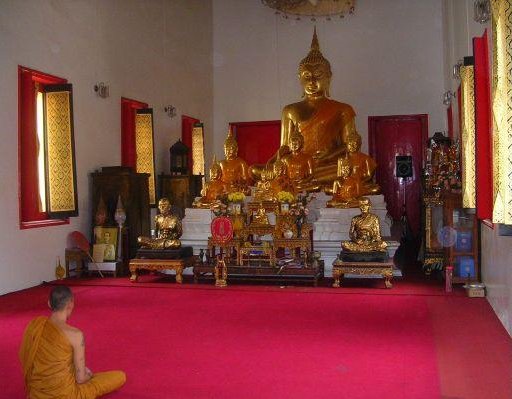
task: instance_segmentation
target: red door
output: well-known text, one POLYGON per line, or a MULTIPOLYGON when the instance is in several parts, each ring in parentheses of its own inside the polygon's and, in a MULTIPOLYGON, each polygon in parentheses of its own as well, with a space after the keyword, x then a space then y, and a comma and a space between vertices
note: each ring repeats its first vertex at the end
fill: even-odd
POLYGON ((418 236, 420 226, 421 194, 421 172, 423 164, 424 147, 428 134, 428 115, 423 114, 419 115, 383 116, 369 116, 369 153, 376 161, 378 165, 376 173, 376 179, 381 188, 387 204, 388 211, 392 218, 397 221, 401 218, 403 212, 404 196, 406 207, 407 217, 413 233, 418 236), (412 177, 402 178, 396 176, 396 156, 412 156, 412 177))
POLYGON ((241 122, 235 122, 229 123, 236 135, 239 149, 238 155, 250 165, 257 164, 265 164, 276 152, 280 145, 280 136, 281 120, 273 121, 241 122))

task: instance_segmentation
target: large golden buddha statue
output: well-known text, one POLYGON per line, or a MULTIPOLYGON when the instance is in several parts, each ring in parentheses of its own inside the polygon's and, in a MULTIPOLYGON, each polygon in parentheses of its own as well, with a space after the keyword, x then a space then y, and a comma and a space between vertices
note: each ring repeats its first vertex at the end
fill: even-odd
POLYGON ((221 179, 222 173, 221 168, 214 155, 212 164, 209 171, 210 179, 201 190, 201 197, 196 199, 193 203, 193 208, 210 208, 212 204, 226 192, 225 187, 221 179))
POLYGON ((361 252, 386 251, 387 243, 381 239, 380 225, 378 216, 370 212, 371 208, 371 202, 368 198, 364 197, 360 199, 359 203, 361 214, 353 217, 351 223, 349 235, 351 241, 343 241, 341 244, 343 250, 351 252, 361 252))
POLYGON ((181 247, 181 243, 179 239, 182 234, 182 224, 179 217, 171 213, 171 205, 168 198, 161 198, 158 203, 159 214, 155 216, 155 228, 157 236, 154 238, 141 236, 137 237, 140 248, 163 249, 176 249, 181 247))
MULTIPOLYGON (((285 106, 282 112, 281 131, 281 146, 279 150, 280 154, 284 155, 289 152, 293 134, 296 130, 301 133, 304 139, 303 151, 315 159, 314 178, 326 187, 330 187, 336 178, 337 172, 337 159, 345 153, 347 137, 355 130, 355 112, 350 105, 333 100, 329 98, 329 87, 332 74, 329 61, 322 55, 315 29, 310 50, 307 56, 300 61, 298 73, 299 80, 303 88, 303 99, 298 102, 285 106)), ((253 174, 258 178, 260 169, 254 167, 253 174)), ((273 163, 276 157, 274 156, 268 163, 273 163)))
POLYGON ((251 179, 248 165, 242 158, 238 157, 238 144, 231 129, 230 129, 224 145, 225 159, 220 162, 220 166, 222 174, 221 180, 225 187, 227 193, 234 192, 242 192, 246 194, 250 194, 251 179))

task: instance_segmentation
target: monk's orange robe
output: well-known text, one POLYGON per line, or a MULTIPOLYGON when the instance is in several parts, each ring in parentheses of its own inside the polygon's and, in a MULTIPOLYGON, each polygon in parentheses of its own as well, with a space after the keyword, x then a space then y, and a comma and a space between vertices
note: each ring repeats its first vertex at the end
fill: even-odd
POLYGON ((77 383, 75 377, 75 370, 73 360, 73 349, 68 339, 63 332, 46 317, 38 317, 29 324, 25 331, 19 355, 23 369, 26 390, 30 399, 93 399, 120 388, 126 382, 126 377, 123 371, 114 371, 95 373, 90 380, 82 384, 77 383))

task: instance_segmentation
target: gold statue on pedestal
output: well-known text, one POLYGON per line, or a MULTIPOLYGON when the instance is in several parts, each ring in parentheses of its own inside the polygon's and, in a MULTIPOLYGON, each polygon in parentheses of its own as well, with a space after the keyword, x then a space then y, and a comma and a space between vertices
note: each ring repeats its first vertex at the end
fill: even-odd
POLYGON ((351 165, 347 158, 338 158, 338 179, 333 182, 332 193, 332 199, 326 203, 326 207, 343 208, 354 208, 359 206, 359 202, 360 192, 359 194, 360 181, 355 177, 351 175, 351 165))
POLYGON ((210 208, 215 201, 224 194, 226 190, 224 184, 222 183, 221 176, 222 172, 219 164, 214 156, 212 164, 209 171, 210 177, 210 181, 206 183, 201 192, 202 197, 196 199, 192 205, 193 208, 210 208))
POLYGON ((264 226, 262 225, 270 225, 269 219, 267 214, 265 208, 261 202, 260 205, 253 217, 251 225, 252 224, 264 226))
POLYGON ((169 199, 165 198, 161 198, 158 203, 159 214, 155 216, 155 229, 157 234, 157 238, 153 238, 141 236, 137 237, 140 248, 161 249, 177 249, 181 247, 181 243, 179 239, 182 234, 182 224, 180 218, 171 213, 171 205, 169 199))
POLYGON ((343 250, 351 252, 361 252, 386 251, 387 244, 381 237, 379 219, 377 215, 370 213, 371 203, 369 199, 365 197, 360 199, 360 205, 361 214, 353 217, 352 220, 349 234, 351 241, 343 241, 341 244, 343 250))
POLYGON ((249 168, 246 162, 242 158, 238 157, 238 145, 231 129, 230 129, 224 145, 225 159, 220 162, 220 166, 222 173, 221 179, 226 189, 226 193, 235 192, 242 192, 245 194, 250 194, 250 189, 251 179, 249 173, 249 168))
POLYGON ((351 176, 352 176, 359 181, 359 185, 358 189, 361 196, 380 193, 380 186, 372 181, 377 165, 374 159, 368 155, 360 152, 361 144, 361 137, 356 131, 347 138, 347 152, 346 157, 351 167, 351 176))

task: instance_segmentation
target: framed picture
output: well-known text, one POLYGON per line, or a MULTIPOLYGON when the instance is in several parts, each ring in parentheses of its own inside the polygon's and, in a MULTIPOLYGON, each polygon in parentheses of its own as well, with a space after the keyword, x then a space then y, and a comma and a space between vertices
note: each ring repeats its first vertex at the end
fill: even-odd
MULTIPOLYGON (((117 257, 118 227, 110 227, 96 226, 94 229, 94 244, 103 244, 104 246, 103 261, 115 261, 117 257)), ((97 246, 96 251, 99 249, 97 246)))

